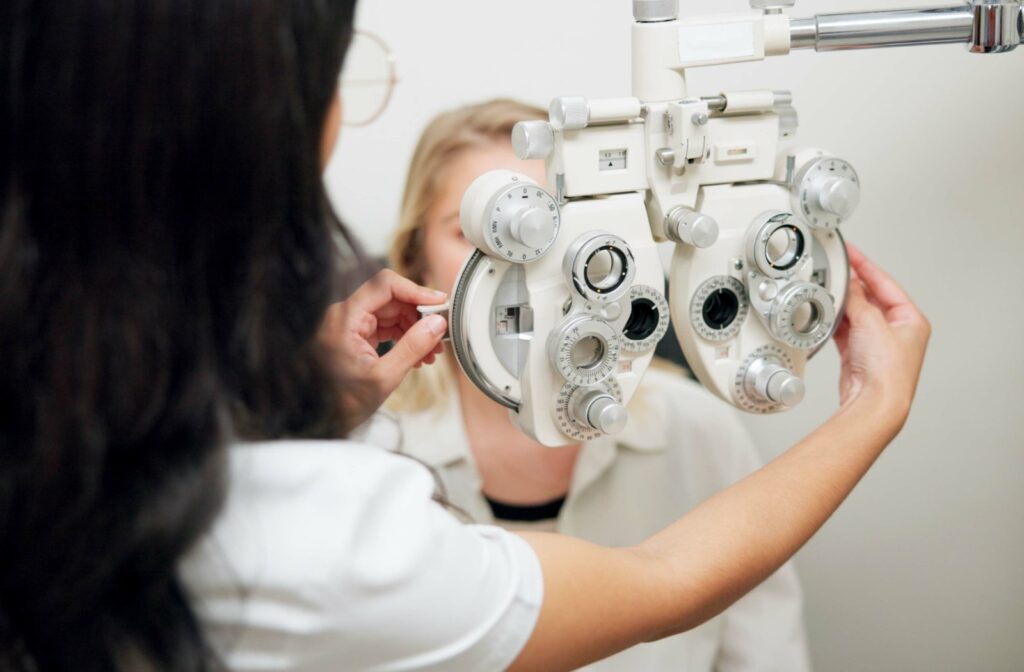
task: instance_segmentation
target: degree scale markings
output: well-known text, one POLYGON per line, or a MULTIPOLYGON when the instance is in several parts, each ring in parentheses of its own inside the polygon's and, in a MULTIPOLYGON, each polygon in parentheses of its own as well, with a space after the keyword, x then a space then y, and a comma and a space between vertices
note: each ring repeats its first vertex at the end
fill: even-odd
MULTIPOLYGON (((533 185, 524 185, 514 177, 513 181, 496 194, 486 220, 490 223, 485 228, 485 234, 492 249, 512 263, 527 263, 536 259, 544 254, 556 238, 560 225, 560 215, 557 205, 552 196, 545 191, 533 185), (549 213, 551 236, 540 248, 528 246, 513 234, 513 224, 517 217, 525 214, 549 213)), ((523 221, 518 219, 517 227, 523 221)))

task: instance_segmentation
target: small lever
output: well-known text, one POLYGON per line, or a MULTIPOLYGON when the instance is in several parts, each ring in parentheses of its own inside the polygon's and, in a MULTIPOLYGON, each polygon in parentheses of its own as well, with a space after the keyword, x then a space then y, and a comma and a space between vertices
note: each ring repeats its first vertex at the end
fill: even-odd
POLYGON ((421 319, 430 315, 440 315, 446 319, 446 331, 441 341, 450 341, 451 325, 450 314, 451 304, 447 302, 446 303, 434 305, 425 305, 417 306, 417 311, 421 314, 421 319))

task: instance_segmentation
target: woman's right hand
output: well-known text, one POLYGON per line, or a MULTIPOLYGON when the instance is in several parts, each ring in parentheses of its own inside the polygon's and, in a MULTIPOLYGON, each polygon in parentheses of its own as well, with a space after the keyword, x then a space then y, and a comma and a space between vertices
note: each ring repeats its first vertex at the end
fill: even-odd
POLYGON ((898 284, 854 246, 847 245, 852 272, 845 317, 834 337, 842 360, 840 383, 840 397, 843 408, 869 397, 891 411, 898 430, 906 419, 918 383, 931 330, 929 322, 898 284))
POLYGON ((365 283, 344 301, 330 306, 318 334, 318 340, 327 355, 326 360, 339 386, 339 398, 347 431, 366 421, 398 386, 410 369, 425 364, 431 364, 442 349, 441 342, 447 326, 445 319, 439 315, 431 315, 423 319, 417 310, 417 305, 438 305, 447 297, 444 293, 421 286, 389 270, 383 270, 365 283), (395 341, 394 347, 385 355, 378 355, 377 348, 383 341, 395 341))

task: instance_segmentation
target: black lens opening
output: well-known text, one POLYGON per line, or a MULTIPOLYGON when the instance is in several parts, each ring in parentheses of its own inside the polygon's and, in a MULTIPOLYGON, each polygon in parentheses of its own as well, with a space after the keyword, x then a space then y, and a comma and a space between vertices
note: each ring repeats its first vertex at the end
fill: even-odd
POLYGON ((631 312, 624 329, 624 335, 631 341, 641 341, 654 334, 660 321, 660 312, 656 304, 649 299, 642 298, 632 300, 631 312))
POLYGON ((702 312, 704 321, 711 329, 722 330, 730 326, 736 318, 739 312, 740 304, 738 296, 731 290, 727 288, 721 288, 713 291, 705 300, 702 312))

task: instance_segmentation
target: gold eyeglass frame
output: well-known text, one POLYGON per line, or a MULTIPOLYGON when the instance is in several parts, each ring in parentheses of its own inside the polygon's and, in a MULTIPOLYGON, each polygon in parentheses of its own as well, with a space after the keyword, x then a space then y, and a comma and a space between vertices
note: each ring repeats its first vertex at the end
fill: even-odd
POLYGON ((360 85, 377 85, 385 82, 388 86, 387 92, 375 113, 366 121, 353 122, 345 119, 343 108, 341 124, 347 127, 362 127, 370 125, 380 117, 387 108, 393 94, 395 87, 399 80, 397 76, 395 55, 387 44, 381 37, 374 33, 362 30, 353 30, 353 38, 359 36, 367 38, 379 45, 386 55, 388 73, 386 80, 375 79, 371 80, 352 80, 344 82, 339 74, 338 86, 343 102, 345 86, 360 85))

